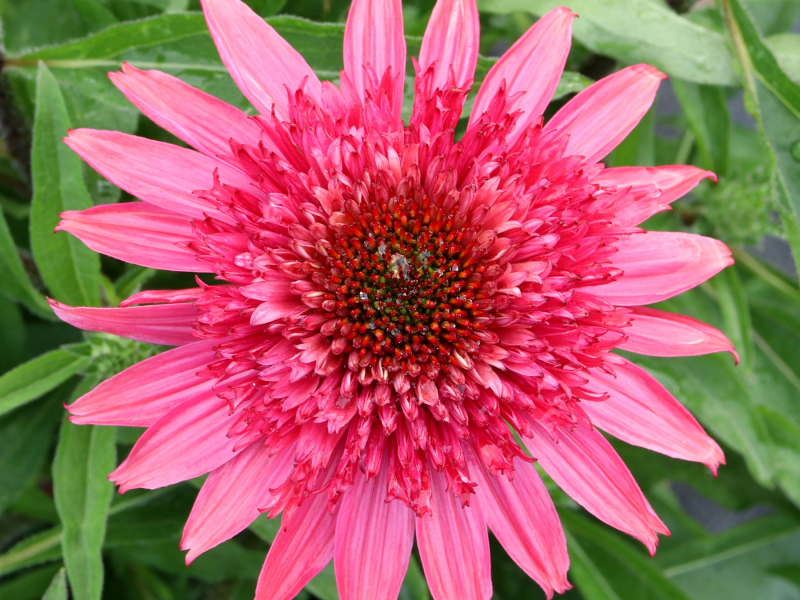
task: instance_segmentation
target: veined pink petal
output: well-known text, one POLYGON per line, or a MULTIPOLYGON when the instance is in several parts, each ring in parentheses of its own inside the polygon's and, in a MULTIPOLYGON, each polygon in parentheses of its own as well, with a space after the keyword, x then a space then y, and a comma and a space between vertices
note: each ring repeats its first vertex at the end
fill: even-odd
POLYGON ((61 320, 81 329, 108 333, 145 342, 175 346, 187 344, 198 341, 197 337, 192 336, 192 325, 197 321, 198 311, 192 304, 156 305, 118 308, 72 307, 49 299, 50 305, 61 320))
POLYGON ((641 64, 625 68, 601 80, 579 93, 557 112, 545 127, 546 131, 556 130, 563 136, 569 136, 565 155, 581 155, 589 164, 599 161, 618 145, 633 129, 651 106, 660 82, 666 76, 651 66, 641 64))
POLYGON ((221 340, 203 340, 153 356, 132 366, 100 384, 91 391, 79 398, 68 407, 72 423, 81 424, 114 425, 137 427, 148 427, 154 424, 163 416, 177 406, 196 397, 206 397, 216 383, 214 379, 199 377, 195 375, 215 359, 214 347, 221 340))
POLYGON ((581 406, 595 425, 619 439, 675 458, 704 463, 716 475, 718 464, 725 464, 724 454, 715 441, 711 439, 688 411, 659 383, 643 369, 622 358, 622 363, 613 365, 617 378, 597 370, 592 371, 587 389, 599 393, 608 392, 609 400, 597 402, 582 402, 581 406))
POLYGON ((279 117, 288 118, 288 96, 302 87, 317 102, 321 95, 321 82, 302 56, 269 25, 241 0, 202 0, 201 3, 210 32, 221 58, 240 90, 261 114, 270 115, 274 106, 279 117))
POLYGON ((399 500, 386 501, 388 477, 388 461, 384 458, 379 474, 368 482, 363 472, 358 472, 352 487, 342 498, 336 526, 334 561, 339 596, 343 600, 396 600, 408 566, 414 539, 414 512, 399 500))
POLYGON ((143 202, 131 202, 111 205, 100 205, 81 211, 68 211, 61 214, 62 219, 55 231, 69 231, 94 251, 134 264, 158 269, 199 273, 211 271, 208 267, 199 261, 194 253, 176 245, 195 241, 190 220, 186 217, 143 202))
POLYGON ((588 511, 604 522, 642 541, 653 556, 658 542, 656 532, 668 534, 668 530, 654 512, 622 460, 600 433, 580 422, 571 432, 558 428, 558 442, 554 441, 550 432, 537 423, 532 424, 537 435, 533 438, 525 438, 523 442, 551 478, 568 494, 588 511))
POLYGON ((631 326, 625 329, 628 340, 618 346, 622 349, 646 355, 671 357, 678 356, 694 356, 723 351, 730 352, 738 362, 738 357, 733 345, 721 331, 691 317, 645 307, 632 307, 631 326))
POLYGON ((280 273, 274 273, 274 277, 266 281, 255 283, 241 288, 242 294, 246 297, 263 301, 253 312, 250 323, 255 326, 272 322, 287 317, 296 315, 307 310, 300 297, 291 291, 291 280, 280 273))
POLYGON ((223 162, 192 150, 119 132, 84 129, 72 130, 64 141, 93 168, 114 184, 136 197, 149 203, 180 214, 195 218, 204 218, 205 213, 228 223, 231 218, 220 212, 209 202, 198 197, 194 192, 211 190, 214 186, 216 172, 221 181, 252 193, 257 192, 250 178, 240 171, 223 162))
POLYGON ((627 306, 643 305, 662 301, 697 286, 733 263, 730 251, 725 244, 715 239, 689 233, 649 231, 643 234, 635 234, 618 242, 619 252, 611 257, 612 265, 624 271, 623 277, 613 282, 590 288, 589 292, 616 305, 627 306))
POLYGON ((174 290, 145 290, 132 295, 120 303, 121 307, 136 305, 153 304, 160 304, 164 303, 171 304, 176 303, 195 302, 203 297, 203 291, 201 287, 174 290))
POLYGON ((270 549, 258 580, 256 592, 256 600, 290 600, 318 573, 330 562, 334 555, 334 541, 337 516, 329 514, 327 493, 320 493, 306 499, 284 522, 270 549))
POLYGON ((402 0, 352 0, 345 30, 344 45, 344 69, 348 77, 343 80, 343 84, 352 84, 356 95, 363 101, 370 88, 368 74, 364 67, 368 65, 373 68, 378 79, 382 78, 386 70, 391 66, 394 83, 391 99, 391 110, 395 119, 399 121, 402 108, 406 63, 406 47, 403 27, 402 0))
POLYGON ((572 21, 576 15, 566 8, 560 6, 550 11, 535 23, 498 61, 490 70, 477 95, 469 123, 475 123, 488 108, 498 90, 505 84, 509 96, 523 94, 512 106, 512 110, 520 109, 524 111, 517 124, 511 140, 516 138, 542 115, 558 84, 565 65, 571 44, 572 21))
POLYGON ((515 460, 513 482, 503 475, 492 476, 484 464, 471 455, 470 472, 475 475, 478 485, 476 496, 489 527, 513 560, 533 579, 543 588, 549 600, 554 592, 563 593, 572 586, 567 581, 569 560, 565 535, 553 502, 535 467, 521 460, 515 460))
POLYGON ((492 588, 488 533, 484 516, 477 504, 462 508, 461 503, 445 488, 444 477, 435 474, 430 479, 432 498, 432 515, 427 514, 416 519, 417 543, 425 575, 434 600, 489 600, 492 594, 492 588))
POLYGON ((134 488, 155 489, 197 477, 214 470, 235 457, 234 448, 239 440, 227 435, 234 418, 230 416, 230 408, 228 402, 218 396, 213 389, 179 405, 162 417, 141 436, 124 462, 108 478, 118 485, 121 493, 134 488))
POLYGON ((181 543, 181 550, 187 550, 186 563, 190 563, 199 555, 238 534, 260 516, 259 508, 264 506, 272 497, 271 490, 285 481, 293 464, 296 449, 293 444, 275 454, 273 449, 260 443, 253 443, 231 460, 211 472, 201 488, 185 526, 181 543))
POLYGON ((423 38, 419 58, 419 64, 423 72, 436 62, 433 87, 445 88, 451 67, 454 72, 456 85, 461 87, 473 79, 478 58, 480 27, 478 11, 475 0, 439 0, 435 5, 423 38))
POLYGON ((637 226, 651 216, 666 209, 670 203, 689 192, 704 179, 709 178, 716 182, 716 176, 713 172, 700 169, 690 165, 670 165, 657 167, 621 167, 605 169, 595 178, 594 182, 604 187, 613 187, 617 189, 655 186, 661 190, 661 195, 650 203, 635 203, 616 213, 616 221, 624 226, 637 226))
POLYGON ((140 70, 124 62, 121 71, 109 73, 109 77, 126 97, 149 118, 161 127, 208 156, 231 153, 230 139, 255 146, 262 138, 262 129, 243 112, 235 107, 187 84, 175 77, 157 70, 140 70))

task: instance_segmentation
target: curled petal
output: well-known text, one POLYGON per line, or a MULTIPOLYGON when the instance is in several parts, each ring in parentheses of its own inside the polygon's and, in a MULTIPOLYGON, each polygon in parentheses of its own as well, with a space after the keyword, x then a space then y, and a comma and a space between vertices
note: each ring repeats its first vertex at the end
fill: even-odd
POLYGON ((619 346, 622 349, 646 355, 670 357, 679 356, 694 356, 723 351, 730 352, 739 361, 733 345, 721 331, 691 317, 645 307, 633 307, 631 314, 631 326, 625 329, 628 340, 619 346))
POLYGON ((194 241, 191 223, 187 217, 141 202, 132 202, 112 205, 101 205, 81 211, 68 211, 61 214, 62 220, 56 229, 70 232, 95 251, 130 263, 157 269, 188 272, 210 272, 209 268, 197 260, 196 254, 177 245, 194 241))
POLYGON ((559 7, 550 11, 535 23, 498 61, 490 70, 477 95, 469 123, 477 122, 487 109, 501 86, 505 86, 506 92, 511 97, 521 94, 520 98, 512 105, 512 110, 521 109, 523 113, 518 120, 512 140, 520 134, 541 116, 555 91, 564 68, 571 44, 572 22, 575 16, 568 8, 559 7))
POLYGON ((117 308, 72 307, 53 300, 49 300, 51 307, 60 319, 83 330, 103 332, 145 342, 175 346, 197 342, 198 338, 192 335, 192 326, 197 321, 198 311, 192 304, 158 305, 117 308))
POLYGON ((711 439, 688 411, 659 383, 643 369, 623 359, 614 366, 616 377, 597 370, 592 371, 587 389, 599 393, 609 393, 609 398, 605 401, 581 403, 582 407, 596 426, 626 442, 676 458, 703 463, 716 475, 718 465, 725 462, 724 454, 715 441, 711 439))
POLYGON ((289 95, 302 88, 317 102, 321 96, 321 82, 302 56, 269 25, 241 0, 202 0, 203 11, 212 37, 222 60, 239 88, 258 111, 265 115, 270 115, 274 107, 280 117, 289 118, 289 95))
POLYGON ((599 432, 579 422, 573 431, 557 429, 558 439, 554 440, 550 431, 534 422, 535 438, 524 438, 525 444, 532 455, 561 488, 588 511, 604 522, 642 541, 653 556, 658 542, 656 532, 668 534, 666 526, 662 523, 648 503, 623 461, 599 432))
POLYGON ((353 486, 342 497, 336 528, 334 563, 339 594, 342 600, 396 600, 409 563, 414 537, 414 512, 397 499, 387 503, 388 460, 384 459, 378 476, 368 481, 362 472, 358 472, 353 486))
POLYGON ((601 80, 579 93, 557 112, 545 127, 546 131, 556 130, 563 136, 568 136, 566 155, 581 155, 589 164, 599 161, 618 145, 633 129, 651 106, 660 82, 666 76, 651 66, 641 64, 625 68, 601 80))
POLYGON ((668 299, 700 284, 733 263, 730 251, 724 243, 714 239, 689 233, 649 231, 643 234, 635 234, 616 243, 620 251, 612 257, 612 264, 625 273, 617 281, 590 288, 590 293, 616 305, 627 306, 645 305, 668 299))
POLYGON ((456 87, 462 87, 473 78, 478 57, 480 28, 479 17, 475 0, 439 0, 434 8, 423 38, 419 58, 420 67, 423 72, 436 62, 433 86, 437 88, 445 88, 449 77, 451 67, 455 75, 456 87))
POLYGON ((100 384, 67 407, 71 415, 70 420, 77 424, 114 425, 136 427, 149 427, 177 406, 196 397, 205 397, 212 389, 215 380, 198 377, 197 373, 206 367, 215 357, 214 347, 220 340, 204 340, 159 354, 136 364, 100 384))
POLYGON ((261 138, 261 128, 243 112, 235 107, 187 84, 175 77, 157 70, 143 71, 123 62, 122 72, 109 73, 111 80, 130 101, 155 123, 206 155, 213 157, 219 154, 231 154, 230 140, 257 146, 261 138))
POLYGON ((690 165, 669 165, 656 167, 620 167, 605 169, 595 178, 594 182, 605 188, 625 189, 630 187, 633 192, 641 188, 657 187, 661 193, 655 198, 631 204, 616 213, 616 221, 623 226, 637 226, 651 216, 668 208, 669 204, 688 193, 704 179, 709 178, 716 182, 716 176, 713 172, 700 169, 690 165))
POLYGON ((434 600, 489 600, 492 594, 488 532, 483 514, 477 505, 463 507, 445 487, 443 474, 435 473, 430 479, 433 503, 432 514, 416 518, 417 542, 424 571, 434 600))

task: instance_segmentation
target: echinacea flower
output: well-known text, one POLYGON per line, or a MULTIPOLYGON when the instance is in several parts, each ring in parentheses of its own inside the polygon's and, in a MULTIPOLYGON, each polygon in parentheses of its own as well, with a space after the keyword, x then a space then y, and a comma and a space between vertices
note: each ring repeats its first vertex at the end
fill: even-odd
POLYGON ((144 114, 195 150, 108 131, 73 130, 65 141, 94 168, 141 201, 64 213, 60 227, 101 253, 150 268, 215 274, 220 284, 135 294, 118 308, 75 308, 52 302, 59 317, 78 327, 176 347, 115 375, 68 407, 75 423, 148 427, 111 479, 124 490, 165 486, 208 473, 180 542, 188 561, 243 530, 263 512, 283 520, 258 582, 258 600, 289 600, 332 559, 342 600, 390 600, 397 597, 415 540, 435 600, 487 600, 491 595, 488 529, 548 595, 569 589, 567 546, 558 515, 533 462, 589 512, 655 550, 658 533, 668 533, 619 457, 597 428, 630 443, 716 469, 724 455, 683 406, 646 372, 612 351, 616 348, 662 357, 734 350, 722 333, 691 318, 645 307, 693 288, 732 263, 729 250, 717 240, 684 233, 646 232, 636 226, 713 174, 690 166, 607 168, 600 162, 648 111, 663 75, 648 65, 631 65, 572 97, 545 125, 542 116, 562 73, 570 46, 572 13, 563 7, 546 14, 494 65, 477 93, 468 126, 460 140, 454 136, 478 58, 479 20, 474 0, 438 0, 415 63, 415 100, 408 126, 400 120, 407 59, 400 0, 354 0, 346 26, 341 87, 319 79, 298 53, 240 0, 203 0, 205 16, 223 62, 260 115, 253 117, 164 73, 126 66, 110 78, 144 114))

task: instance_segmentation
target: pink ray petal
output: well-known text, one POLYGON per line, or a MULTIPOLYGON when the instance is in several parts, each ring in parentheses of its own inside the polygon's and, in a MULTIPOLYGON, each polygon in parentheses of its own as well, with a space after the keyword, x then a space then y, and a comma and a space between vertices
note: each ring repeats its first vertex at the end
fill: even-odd
POLYGON ((544 589, 548 599, 552 598, 554 592, 563 593, 572 586, 567 581, 569 559, 565 535, 553 502, 535 467, 520 460, 514 461, 514 477, 512 481, 500 474, 492 476, 483 463, 479 461, 470 453, 470 473, 474 475, 478 483, 476 496, 489 527, 513 560, 544 589))
POLYGON ((631 326, 624 330, 628 338, 619 348, 646 355, 667 357, 700 355, 723 351, 730 352, 738 363, 738 357, 733 345, 721 331, 691 317, 645 307, 632 307, 631 318, 631 326))
POLYGON ((637 226, 651 216, 668 208, 669 204, 689 192, 704 179, 709 178, 716 182, 717 178, 713 172, 700 169, 690 165, 670 165, 657 167, 621 167, 604 169, 593 181, 603 187, 617 189, 632 188, 633 190, 644 187, 655 186, 661 190, 661 195, 651 202, 634 203, 616 214, 616 221, 625 226, 637 226))
POLYGON ((263 301, 253 312, 251 319, 251 325, 255 326, 265 324, 302 313, 309 309, 301 302, 301 297, 293 293, 291 288, 292 280, 279 272, 274 272, 272 277, 265 281, 252 284, 241 288, 242 294, 246 297, 263 301))
POLYGON ((598 370, 592 370, 587 389, 600 393, 607 392, 610 396, 608 400, 597 402, 583 402, 581 406, 597 427, 622 440, 672 457, 705 464, 716 475, 718 465, 725 462, 724 454, 715 441, 710 438, 688 410, 645 370, 622 358, 620 363, 614 365, 615 377, 598 370))
POLYGON ((475 0, 439 0, 435 5, 423 38, 418 62, 423 72, 436 62, 433 83, 434 88, 443 88, 447 85, 451 66, 454 71, 456 86, 462 87, 474 77, 479 51, 480 22, 475 0))
POLYGON ((91 166, 115 185, 146 202, 189 217, 202 218, 207 214, 230 223, 230 217, 220 212, 209 202, 198 197, 194 192, 211 190, 214 186, 216 172, 222 182, 253 193, 257 192, 250 178, 240 171, 219 160, 192 150, 165 143, 116 132, 85 129, 70 130, 65 143, 91 166))
POLYGON ((330 562, 334 555, 334 542, 337 516, 329 514, 327 493, 320 493, 307 498, 284 522, 270 549, 258 580, 255 600, 290 600, 318 573, 330 562))
POLYGON ((616 243, 620 251, 611 258, 612 265, 624 271, 623 276, 616 281, 586 289, 592 294, 616 305, 633 306, 653 303, 668 299, 700 284, 733 263, 730 251, 724 243, 714 239, 689 233, 649 231, 643 234, 635 234, 616 243))
POLYGON ((579 422, 572 432, 558 428, 558 441, 554 441, 550 432, 537 423, 533 424, 536 437, 523 439, 525 444, 532 455, 561 488, 588 511, 604 522, 642 541, 653 556, 658 542, 656 532, 668 534, 668 530, 652 509, 623 461, 600 433, 579 422))
POLYGON ((362 472, 356 473, 354 485, 343 495, 337 521, 334 560, 338 591, 342 600, 395 600, 398 596, 409 562, 414 539, 414 512, 397 499, 387 503, 388 459, 384 457, 379 474, 368 482, 362 472))
POLYGON ((55 231, 68 231, 77 237, 91 249, 126 262, 157 269, 198 273, 211 272, 210 268, 198 261, 196 254, 176 244, 195 241, 189 218, 142 202, 131 202, 120 204, 96 206, 82 211, 68 211, 61 214, 62 219, 55 231))
POLYGON ((174 346, 178 346, 199 341, 192 334, 192 325, 197 321, 198 311, 192 304, 158 305, 118 308, 72 307, 50 299, 49 304, 60 319, 78 328, 90 331, 104 332, 145 342, 174 346))
POLYGON ((271 489, 279 486, 290 473, 295 454, 294 444, 274 454, 274 449, 254 442, 231 460, 211 472, 201 488, 185 526, 181 543, 181 550, 188 550, 186 557, 187 565, 204 552, 231 538, 242 531, 261 515, 259 508, 264 506, 272 497, 271 489))
POLYGON ((563 136, 569 136, 565 155, 583 155, 587 163, 591 164, 601 159, 617 146, 633 129, 651 106, 660 82, 666 76, 651 66, 641 64, 625 68, 601 80, 579 93, 557 112, 545 127, 546 131, 556 130, 563 136))
POLYGON ((141 70, 123 62, 122 71, 109 73, 110 79, 139 110, 158 125, 201 152, 212 157, 221 154, 227 155, 231 153, 230 140, 256 146, 262 138, 262 129, 242 111, 231 105, 187 84, 175 77, 157 70, 141 70))
POLYGON ((488 600, 492 595, 492 588, 488 533, 484 516, 477 504, 462 508, 461 504, 445 486, 443 474, 432 472, 430 483, 432 495, 432 515, 419 516, 416 521, 417 542, 424 572, 434 600, 488 600))
POLYGON ((146 290, 134 294, 120 303, 121 307, 144 304, 160 304, 164 303, 171 304, 176 303, 195 302, 203 297, 203 289, 196 287, 176 290, 146 290))
POLYGON ((198 377, 196 373, 204 369, 215 357, 214 346, 222 341, 218 339, 200 341, 159 354, 136 364, 100 384, 67 407, 71 415, 70 420, 77 424, 115 425, 137 427, 148 427, 154 424, 163 416, 179 405, 198 396, 203 397, 211 392, 215 379, 198 377))
POLYGON ((559 7, 550 11, 535 23, 498 61, 490 70, 477 95, 469 123, 477 122, 489 106, 498 90, 504 83, 508 96, 523 95, 511 106, 512 110, 520 109, 524 111, 510 137, 512 141, 541 116, 555 91, 565 66, 571 43, 572 21, 576 15, 566 8, 559 7))
POLYGON ((162 417, 141 436, 124 462, 108 478, 118 485, 121 493, 134 488, 155 489, 197 477, 216 469, 235 457, 234 448, 239 440, 235 437, 228 437, 228 432, 235 418, 231 417, 229 403, 217 395, 213 389, 177 406, 162 417))
POLYGON ((344 70, 347 76, 342 81, 343 86, 350 84, 353 88, 352 92, 363 101, 371 88, 367 72, 364 67, 368 65, 373 68, 378 79, 382 78, 386 70, 391 67, 394 84, 390 100, 392 116, 399 122, 402 106, 406 64, 406 47, 403 29, 402 0, 354 0, 350 7, 344 36, 344 70))
POLYGON ((288 95, 304 87, 307 94, 317 102, 321 96, 321 82, 302 56, 269 25, 241 0, 202 0, 201 3, 210 32, 221 58, 240 90, 261 114, 270 115, 274 107, 280 117, 287 118, 289 114, 288 95))

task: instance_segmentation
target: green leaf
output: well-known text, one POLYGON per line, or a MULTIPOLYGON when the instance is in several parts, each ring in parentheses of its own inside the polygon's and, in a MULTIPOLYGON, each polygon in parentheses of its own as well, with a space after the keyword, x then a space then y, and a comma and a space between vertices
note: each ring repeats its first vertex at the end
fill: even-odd
POLYGON ((639 598, 671 600, 688 600, 681 590, 666 578, 652 562, 628 543, 606 529, 591 522, 570 510, 561 510, 560 514, 568 539, 568 549, 570 553, 571 570, 576 586, 586 600, 626 600, 632 598, 639 598))
POLYGON ((800 558, 800 522, 795 515, 779 514, 756 519, 720 534, 692 541, 670 550, 658 551, 653 562, 694 600, 776 600, 796 597, 785 593, 786 587, 774 587, 770 582, 773 576, 769 572, 770 568, 800 558))
POLYGON ((67 583, 64 569, 62 567, 58 572, 42 598, 42 600, 67 600, 68 596, 67 589, 67 583))
POLYGON ((40 65, 37 82, 37 102, 32 153, 32 172, 34 191, 31 213, 31 242, 33 253, 43 279, 55 298, 71 305, 99 305, 99 257, 75 237, 65 232, 52 233, 59 220, 59 213, 66 210, 78 210, 89 208, 92 204, 83 181, 83 170, 80 158, 62 142, 70 125, 64 101, 55 79, 44 65, 40 65))
POLYGON ((724 90, 719 87, 694 84, 674 78, 670 81, 695 137, 704 168, 712 170, 721 176, 727 172, 728 166, 730 120, 724 90))
POLYGON ((734 345, 739 355, 741 368, 750 371, 753 367, 753 342, 751 332, 752 326, 748 301, 736 268, 732 267, 724 270, 714 281, 725 324, 725 330, 729 338, 734 345))
POLYGON ((759 129, 772 153, 773 184, 776 198, 781 204, 784 219, 790 219, 786 229, 796 264, 800 266, 800 228, 796 225, 800 215, 800 89, 781 69, 776 59, 764 42, 753 21, 739 0, 723 0, 725 16, 742 69, 743 80, 747 94, 747 106, 755 118, 759 129))
POLYGON ((0 514, 30 484, 40 471, 50 447, 50 439, 61 414, 65 394, 56 393, 47 401, 26 407, 0 418, 0 455, 0 514))
POLYGON ((0 377, 0 416, 47 393, 71 377, 90 362, 87 356, 80 356, 63 349, 58 349, 42 355, 16 368, 0 377))
MULTIPOLYGON (((72 424, 65 414, 62 424, 58 447, 53 465, 54 492, 57 508, 63 527, 62 549, 70 585, 75 597, 87 600, 100 600, 103 584, 103 565, 101 550, 105 534, 110 502, 114 487, 106 476, 115 468, 115 428, 72 424)), ((90 390, 96 382, 86 378, 74 393, 74 398, 90 390)))
POLYGON ((0 585, 0 598, 6 598, 14 600, 40 600, 52 582, 60 567, 57 565, 50 565, 39 568, 30 570, 11 578, 5 578, 0 585))
MULTIPOLYGON (((17 304, 5 297, 0 295, 0 347, 7 348, 23 348, 26 334, 22 313, 17 304)), ((18 365, 24 358, 23 352, 5 352, 0 354, 0 375, 18 365)))
POLYGON ((61 558, 61 546, 62 528, 59 526, 31 536, 16 544, 4 554, 0 556, 0 576, 30 567, 53 561, 61 558))
MULTIPOLYGON (((716 85, 731 85, 737 82, 734 66, 722 35, 679 16, 664 3, 650 0, 572 0, 568 6, 581 17, 574 22, 574 35, 582 43, 595 52, 609 56, 628 64, 643 62, 653 65, 670 75, 697 83, 716 85)), ((506 14, 520 11, 531 12, 540 16, 563 3, 556 0, 480 0, 478 8, 483 12, 506 14)))
POLYGON ((0 278, 3 282, 1 293, 12 299, 22 303, 35 314, 53 320, 54 315, 45 298, 32 284, 28 276, 8 227, 7 222, 1 210, 0 212, 0 278))
POLYGON ((305 588, 321 600, 339 600, 338 590, 336 585, 336 581, 333 562, 330 562, 322 571, 309 581, 305 588))
POLYGON ((793 33, 783 33, 766 38, 764 42, 775 57, 778 62, 781 69, 795 82, 800 82, 800 35, 793 33))
POLYGON ((651 108, 628 136, 615 148, 608 161, 610 167, 629 166, 655 166, 655 137, 654 133, 655 117, 655 106, 651 108))
POLYGON ((758 407, 762 414, 773 442, 773 453, 777 475, 781 480, 782 486, 788 495, 800 505, 800 427, 781 413, 766 407, 758 407))
POLYGON ((431 596, 425 577, 415 557, 412 555, 401 589, 398 600, 429 600, 431 596))

